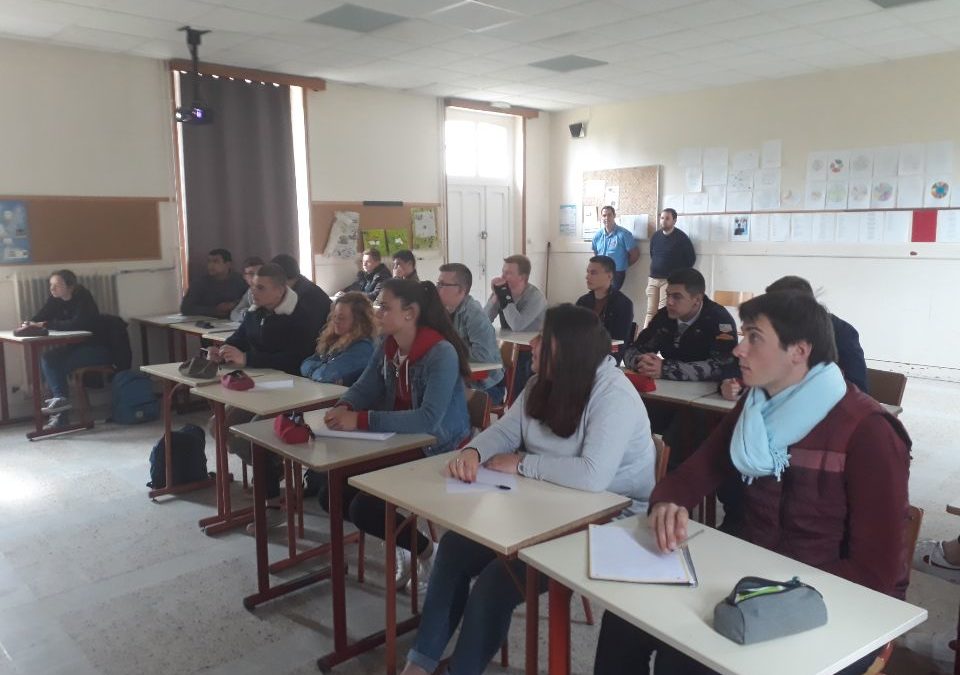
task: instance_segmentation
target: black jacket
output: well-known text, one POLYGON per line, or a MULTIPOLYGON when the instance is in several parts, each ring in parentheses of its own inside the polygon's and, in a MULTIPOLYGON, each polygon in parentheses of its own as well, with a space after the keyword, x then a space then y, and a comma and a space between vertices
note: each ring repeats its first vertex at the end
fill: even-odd
MULTIPOLYGON (((606 305, 599 317, 601 322, 604 326, 612 339, 624 341, 624 345, 614 357, 622 357, 623 351, 629 344, 632 338, 631 330, 633 325, 634 315, 633 303, 625 294, 618 290, 611 289, 608 295, 606 305)), ((594 310, 596 303, 595 294, 591 291, 578 299, 575 305, 594 310)))
POLYGON ((305 358, 313 353, 317 334, 312 316, 296 293, 288 290, 284 299, 275 311, 252 307, 245 316, 239 328, 226 340, 226 344, 232 345, 245 353, 247 366, 254 368, 274 368, 299 377, 301 364, 305 358))
POLYGON ((662 375, 663 379, 692 381, 719 380, 728 374, 734 361, 732 352, 737 343, 737 336, 734 321, 727 309, 704 296, 702 309, 695 322, 677 339, 678 320, 669 318, 666 307, 659 310, 650 323, 639 335, 635 343, 626 352, 624 362, 632 368, 642 354, 659 352, 664 360, 662 375))
POLYGON ((375 301, 378 297, 381 291, 383 282, 392 277, 390 270, 382 263, 369 274, 361 270, 357 274, 356 280, 351 284, 342 290, 345 292, 356 291, 364 293, 371 301, 375 301))
POLYGON ((240 275, 231 272, 225 280, 217 280, 207 275, 192 280, 188 289, 181 302, 180 309, 181 314, 190 315, 228 317, 230 310, 223 312, 217 312, 216 306, 222 303, 231 302, 231 309, 248 290, 248 285, 240 275))
POLYGON ((44 305, 31 320, 35 322, 46 322, 47 328, 51 330, 76 331, 86 331, 97 332, 99 328, 99 309, 91 293, 81 285, 76 285, 74 289, 71 299, 66 301, 51 296, 44 305))
POLYGON ((298 297, 298 304, 302 305, 308 316, 313 322, 314 339, 318 336, 320 331, 326 324, 332 304, 330 297, 317 285, 302 275, 298 275, 293 287, 298 297))

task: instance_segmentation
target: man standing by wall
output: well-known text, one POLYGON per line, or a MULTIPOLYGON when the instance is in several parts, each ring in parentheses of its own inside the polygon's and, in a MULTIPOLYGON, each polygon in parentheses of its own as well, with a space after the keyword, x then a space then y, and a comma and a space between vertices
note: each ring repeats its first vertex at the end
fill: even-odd
POLYGON ((592 240, 592 249, 595 256, 607 256, 614 260, 616 267, 613 278, 613 290, 620 290, 624 282, 627 268, 635 264, 641 255, 633 235, 630 231, 616 224, 616 213, 613 206, 604 206, 601 210, 601 219, 604 227, 597 231, 592 240))
POLYGON ((667 278, 674 272, 681 269, 693 267, 696 257, 692 243, 685 233, 676 227, 677 213, 673 208, 664 208, 660 215, 661 228, 656 231, 651 239, 650 246, 651 265, 647 288, 647 311, 644 327, 650 322, 659 309, 665 307, 667 278))

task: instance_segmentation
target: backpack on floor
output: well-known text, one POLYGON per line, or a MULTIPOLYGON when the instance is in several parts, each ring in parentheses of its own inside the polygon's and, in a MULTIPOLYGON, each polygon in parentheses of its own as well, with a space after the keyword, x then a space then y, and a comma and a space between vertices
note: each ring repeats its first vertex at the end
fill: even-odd
MULTIPOLYGON (((179 430, 171 432, 172 481, 174 485, 190 483, 205 480, 209 477, 205 452, 205 433, 201 427, 191 424, 187 424, 179 430)), ((146 487, 157 489, 166 487, 166 478, 165 447, 164 440, 162 436, 153 448, 150 455, 150 481, 146 487)))
POLYGON ((146 375, 138 371, 130 370, 125 370, 115 374, 112 381, 112 411, 111 418, 113 422, 121 424, 135 424, 157 420, 160 416, 160 402, 154 391, 151 379, 146 375))

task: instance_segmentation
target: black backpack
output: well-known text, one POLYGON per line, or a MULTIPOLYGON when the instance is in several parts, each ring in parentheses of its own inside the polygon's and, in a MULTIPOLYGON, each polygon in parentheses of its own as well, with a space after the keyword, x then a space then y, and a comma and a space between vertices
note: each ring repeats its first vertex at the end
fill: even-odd
MULTIPOLYGON (((177 431, 171 431, 172 451, 171 455, 173 463, 172 478, 174 485, 203 481, 209 477, 205 452, 205 432, 201 427, 191 424, 187 424, 177 431)), ((164 440, 162 436, 152 450, 150 456, 150 481, 146 486, 153 489, 166 488, 165 467, 165 451, 164 440)))

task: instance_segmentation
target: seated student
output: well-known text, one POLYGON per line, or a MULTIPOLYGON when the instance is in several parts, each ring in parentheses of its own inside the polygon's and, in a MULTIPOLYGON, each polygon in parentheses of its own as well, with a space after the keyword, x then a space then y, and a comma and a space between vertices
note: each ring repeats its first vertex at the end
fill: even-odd
MULTIPOLYGON (((529 331, 539 331, 542 326, 547 305, 546 297, 535 285, 528 283, 532 267, 529 259, 521 255, 513 255, 504 259, 501 276, 491 280, 492 293, 484 309, 491 322, 499 316, 501 329, 524 332, 529 331)), ((517 393, 523 389, 531 373, 531 353, 524 349, 519 354, 516 362, 513 388, 517 393)))
POLYGON ((376 330, 373 307, 367 296, 359 292, 347 292, 335 300, 326 326, 317 340, 315 353, 301 363, 300 374, 315 381, 350 386, 357 380, 369 362, 374 350, 373 340, 376 330))
MULTIPOLYGON (((652 493, 649 523, 662 550, 674 549, 687 534, 688 512, 727 479, 742 478, 742 513, 731 533, 747 541, 902 600, 905 594, 908 569, 901 555, 908 505, 909 437, 899 421, 868 396, 845 381, 836 363, 836 349, 828 313, 810 294, 777 292, 764 294, 742 304, 739 310, 745 339, 734 350, 750 391, 689 459, 660 482, 652 493)), ((608 612, 603 619, 593 670, 598 675, 648 673, 649 655, 657 652, 656 673, 709 673, 713 672, 608 612)), ((873 653, 840 672, 862 674, 874 659, 873 653)))
POLYGON ((42 375, 50 391, 51 398, 47 399, 42 407, 42 412, 50 416, 43 428, 47 430, 68 425, 70 408, 68 375, 81 367, 111 363, 112 356, 98 333, 100 313, 94 298, 86 288, 78 283, 76 275, 72 271, 64 269, 53 272, 49 278, 50 298, 31 320, 23 322, 22 327, 32 326, 45 327, 51 330, 80 330, 94 332, 94 337, 88 341, 45 350, 41 353, 40 364, 42 375))
POLYGON ((300 273, 299 264, 295 258, 288 254, 278 254, 270 261, 280 266, 284 271, 287 277, 286 284, 296 292, 300 302, 314 322, 314 335, 316 336, 327 322, 332 302, 327 293, 317 285, 308 279, 300 273))
POLYGON ((613 258, 603 255, 598 255, 591 258, 587 266, 586 283, 589 292, 578 299, 576 304, 591 310, 597 315, 612 339, 620 339, 625 343, 614 356, 618 363, 622 358, 623 351, 632 340, 631 333, 634 315, 632 301, 613 285, 616 268, 613 258))
MULTIPOLYGON (((637 392, 609 356, 609 336, 592 312, 566 303, 547 310, 542 335, 532 343, 535 375, 504 417, 479 435, 448 464, 450 474, 471 483, 479 466, 592 492, 608 490, 634 499, 627 513, 644 513, 654 482, 655 450, 644 406, 637 392)), ((511 578, 525 579, 525 565, 517 559, 504 564, 491 549, 450 531, 441 539, 424 602, 420 627, 403 675, 423 675, 434 672, 458 624, 461 630, 448 667, 450 674, 467 675, 483 673, 507 635, 513 611, 524 599, 511 578)))
MULTIPOLYGON (((437 285, 438 294, 445 308, 450 315, 455 329, 468 348, 470 361, 476 363, 501 363, 501 354, 497 343, 495 330, 485 314, 479 302, 469 295, 472 285, 472 274, 468 267, 459 263, 450 263, 439 266, 440 273, 437 285)), ((497 369, 490 372, 483 381, 470 380, 469 387, 487 392, 493 404, 499 405, 503 402, 506 392, 503 381, 504 373, 502 369, 497 369)))
POLYGON ((181 302, 180 309, 181 314, 225 318, 229 317, 232 310, 248 289, 248 285, 241 276, 231 270, 232 257, 229 251, 222 248, 212 250, 208 253, 206 266, 207 275, 191 279, 188 289, 181 302))
MULTIPOLYGON (((426 455, 435 455, 453 450, 470 434, 470 425, 463 384, 470 375, 467 349, 455 331, 432 283, 393 278, 385 282, 378 312, 383 339, 360 377, 325 416, 327 427, 337 430, 360 430, 432 434, 438 442, 424 450, 426 455)), ((385 505, 383 501, 351 488, 344 490, 344 511, 359 529, 382 539, 385 533, 385 505)), ((397 577, 400 584, 406 583, 409 563, 410 534, 402 533, 397 537, 398 553, 397 577)), ((418 533, 417 553, 426 575, 433 548, 432 541, 418 533)), ((404 521, 398 514, 398 525, 404 521)))
POLYGON ((419 281, 416 269, 416 259, 413 253, 409 250, 404 249, 397 251, 392 255, 393 271, 393 278, 405 279, 415 281, 419 281))
POLYGON ((672 273, 667 280, 667 303, 639 335, 633 345, 625 351, 624 363, 640 373, 656 379, 691 381, 720 380, 724 369, 733 362, 732 351, 737 342, 733 318, 726 309, 705 296, 705 281, 700 272, 692 268, 685 268, 672 273))
MULTIPOLYGON (((854 384, 865 393, 869 393, 867 389, 866 366, 863 350, 860 344, 858 332, 852 325, 831 313, 830 316, 837 348, 838 356, 837 364, 846 379, 854 384)), ((814 296, 813 289, 807 280, 797 276, 784 276, 766 287, 766 292, 801 292, 814 296)), ((743 388, 740 374, 736 368, 729 376, 723 379, 720 390, 722 395, 729 400, 735 400, 742 394, 743 388)))
POLYGON ((351 284, 343 289, 341 293, 355 291, 364 293, 371 301, 375 301, 379 296, 384 281, 392 276, 390 271, 383 262, 380 251, 374 247, 363 251, 361 263, 362 269, 358 271, 356 280, 351 284))
POLYGON ((231 311, 230 316, 231 321, 241 322, 245 314, 253 303, 253 295, 252 291, 253 279, 259 269, 264 263, 260 257, 252 256, 244 260, 243 267, 243 277, 245 281, 250 287, 236 305, 231 311))

